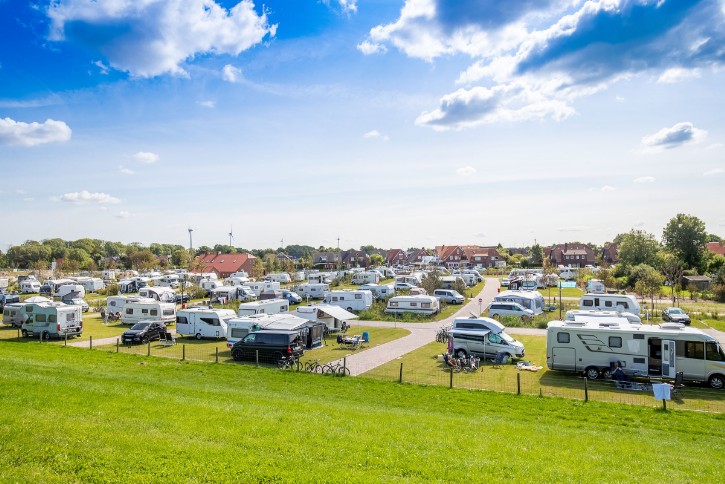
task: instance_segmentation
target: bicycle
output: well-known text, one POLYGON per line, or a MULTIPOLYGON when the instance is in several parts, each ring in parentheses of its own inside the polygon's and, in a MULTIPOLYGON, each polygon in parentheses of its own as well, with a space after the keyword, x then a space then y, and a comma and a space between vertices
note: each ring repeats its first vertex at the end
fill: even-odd
POLYGON ((330 363, 323 366, 322 369, 322 373, 327 375, 331 374, 337 376, 351 376, 350 369, 344 365, 340 363, 330 363))
POLYGON ((444 326, 440 328, 439 328, 436 334, 436 341, 440 343, 444 343, 448 342, 450 328, 448 326, 444 326))
POLYGON ((323 373, 323 366, 319 364, 319 359, 315 359, 317 360, 311 361, 313 360, 305 362, 304 366, 304 370, 307 372, 314 373, 323 373))
POLYGON ((295 366, 297 362, 297 357, 293 356, 285 357, 283 356, 277 360, 277 367, 281 370, 285 370, 291 368, 295 366))

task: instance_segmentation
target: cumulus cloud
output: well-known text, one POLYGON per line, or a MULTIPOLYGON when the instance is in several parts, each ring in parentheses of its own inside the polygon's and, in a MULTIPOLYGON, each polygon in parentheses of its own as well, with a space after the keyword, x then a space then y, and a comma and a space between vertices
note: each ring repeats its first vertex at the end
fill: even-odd
POLYGON ((266 13, 258 14, 251 0, 242 0, 228 10, 213 0, 107 0, 100 2, 89 0, 65 0, 61 2, 51 2, 46 12, 51 21, 50 39, 56 41, 69 41, 100 52, 113 68, 130 73, 133 77, 152 77, 164 74, 187 74, 180 64, 200 54, 227 54, 235 56, 259 43, 267 36, 275 36, 276 25, 269 25, 266 13))
POLYGON ((0 144, 29 147, 47 143, 58 142, 64 142, 70 140, 72 132, 70 128, 65 122, 48 119, 42 123, 34 122, 28 123, 16 121, 10 118, 0 118, 0 144))
POLYGON ((135 172, 131 169, 127 168, 123 166, 119 166, 119 169, 120 173, 127 175, 133 175, 135 172))
POLYGON ((642 177, 638 177, 632 181, 636 184, 645 184, 654 183, 656 180, 656 178, 652 176, 644 176, 642 177))
POLYGON ((157 162, 161 158, 157 154, 150 152, 138 152, 133 155, 134 159, 138 162, 146 164, 151 164, 157 162))
POLYGON ((390 138, 388 136, 381 133, 377 130, 372 130, 368 132, 366 132, 363 136, 364 138, 369 139, 381 139, 386 141, 390 138))
POLYGON ((202 107, 208 108, 210 109, 215 107, 215 101, 210 100, 206 100, 204 101, 199 101, 198 104, 202 107))
POLYGON ((662 73, 658 79, 657 83, 671 84, 701 77, 699 69, 685 69, 677 67, 673 67, 666 70, 662 73))
POLYGON ((387 48, 382 44, 375 43, 365 40, 357 45, 357 49, 366 55, 369 55, 377 53, 383 53, 387 52, 387 48))
POLYGON ((131 217, 131 213, 127 211, 120 211, 116 217, 119 218, 127 218, 131 217))
POLYGON ((459 168, 456 170, 456 174, 459 176, 465 177, 470 176, 476 173, 478 171, 473 167, 469 166, 466 166, 459 168))
POLYGON ((346 15, 357 13, 357 0, 332 0, 334 1, 326 0, 321 1, 330 8, 334 10, 339 9, 340 12, 346 15))
POLYGON ((724 173, 725 173, 725 169, 721 168, 716 168, 707 171, 703 173, 703 176, 711 176, 720 175, 724 173))
POLYGON ((229 64, 226 64, 222 70, 222 79, 228 82, 235 83, 240 81, 242 77, 242 70, 229 64))
POLYGON ((58 198, 61 201, 79 203, 86 202, 104 204, 111 204, 120 203, 119 199, 108 194, 98 192, 94 193, 84 190, 80 192, 65 193, 58 198))
POLYGON ((664 128, 653 134, 643 137, 641 141, 643 145, 649 148, 663 148, 667 149, 674 148, 692 142, 700 142, 708 133, 701 129, 695 128, 691 122, 680 122, 669 128, 664 128))

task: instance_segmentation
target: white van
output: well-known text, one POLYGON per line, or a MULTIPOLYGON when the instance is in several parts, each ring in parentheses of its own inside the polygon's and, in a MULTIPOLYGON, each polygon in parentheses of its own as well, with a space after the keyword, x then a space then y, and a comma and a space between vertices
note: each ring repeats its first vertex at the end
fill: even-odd
POLYGON ((237 312, 237 316, 241 317, 245 316, 249 316, 257 314, 272 314, 285 313, 289 312, 289 301, 286 299, 268 299, 264 300, 241 303, 237 312))
POLYGON ((165 324, 174 323, 176 316, 176 305, 173 303, 162 302, 147 298, 133 298, 126 301, 121 320, 123 324, 134 324, 144 320, 162 321, 165 324))
POLYGON ((452 345, 454 354, 459 357, 470 355, 477 355, 487 358, 495 356, 499 351, 507 354, 509 358, 523 358, 525 354, 524 345, 506 333, 502 324, 492 319, 485 318, 456 318, 453 323, 450 335, 453 341, 452 345))
POLYGON ((225 338, 227 333, 227 323, 236 316, 233 310, 200 308, 199 307, 179 310, 176 315, 176 333, 185 336, 193 336, 198 340, 205 338, 225 338))
POLYGON ((395 296, 389 299, 385 311, 387 313, 403 313, 407 312, 419 314, 433 315, 440 312, 440 304, 438 298, 433 296, 419 295, 410 295, 406 296, 395 296))
POLYGON ((329 291, 329 284, 321 283, 303 283, 297 287, 295 292, 303 298, 307 297, 311 299, 324 299, 325 292, 329 291))
POLYGON ((627 312, 637 315, 641 313, 640 305, 634 297, 629 295, 615 294, 597 294, 587 293, 580 297, 580 309, 587 310, 605 310, 627 312))
POLYGON ((451 289, 435 289, 433 293, 439 300, 444 301, 448 304, 463 304, 466 298, 455 290, 451 289))
POLYGON ((371 291, 367 290, 334 290, 325 294, 324 299, 325 303, 338 306, 350 311, 361 311, 369 309, 372 305, 373 301, 373 296, 371 291))

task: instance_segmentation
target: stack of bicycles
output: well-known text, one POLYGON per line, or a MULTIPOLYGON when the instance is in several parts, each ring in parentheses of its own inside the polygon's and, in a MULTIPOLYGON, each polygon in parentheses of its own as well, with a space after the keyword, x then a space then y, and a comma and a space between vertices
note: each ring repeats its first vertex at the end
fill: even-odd
POLYGON ((442 326, 442 327, 438 329, 436 336, 436 341, 442 343, 447 343, 449 338, 449 334, 451 329, 450 325, 446 326, 442 326))

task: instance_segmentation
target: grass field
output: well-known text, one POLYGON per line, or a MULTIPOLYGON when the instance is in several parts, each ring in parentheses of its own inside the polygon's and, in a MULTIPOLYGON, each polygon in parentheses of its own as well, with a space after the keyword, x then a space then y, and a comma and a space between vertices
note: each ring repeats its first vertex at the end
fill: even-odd
POLYGON ((722 479, 723 416, 690 412, 664 412, 645 408, 593 403, 391 383, 361 378, 333 378, 232 364, 192 363, 46 345, 26 345, 4 342, 0 357, 1 402, 5 410, 0 417, 0 471, 4 481, 66 482, 117 481, 354 482, 488 482, 493 481, 560 482, 567 481, 716 482, 722 479))

